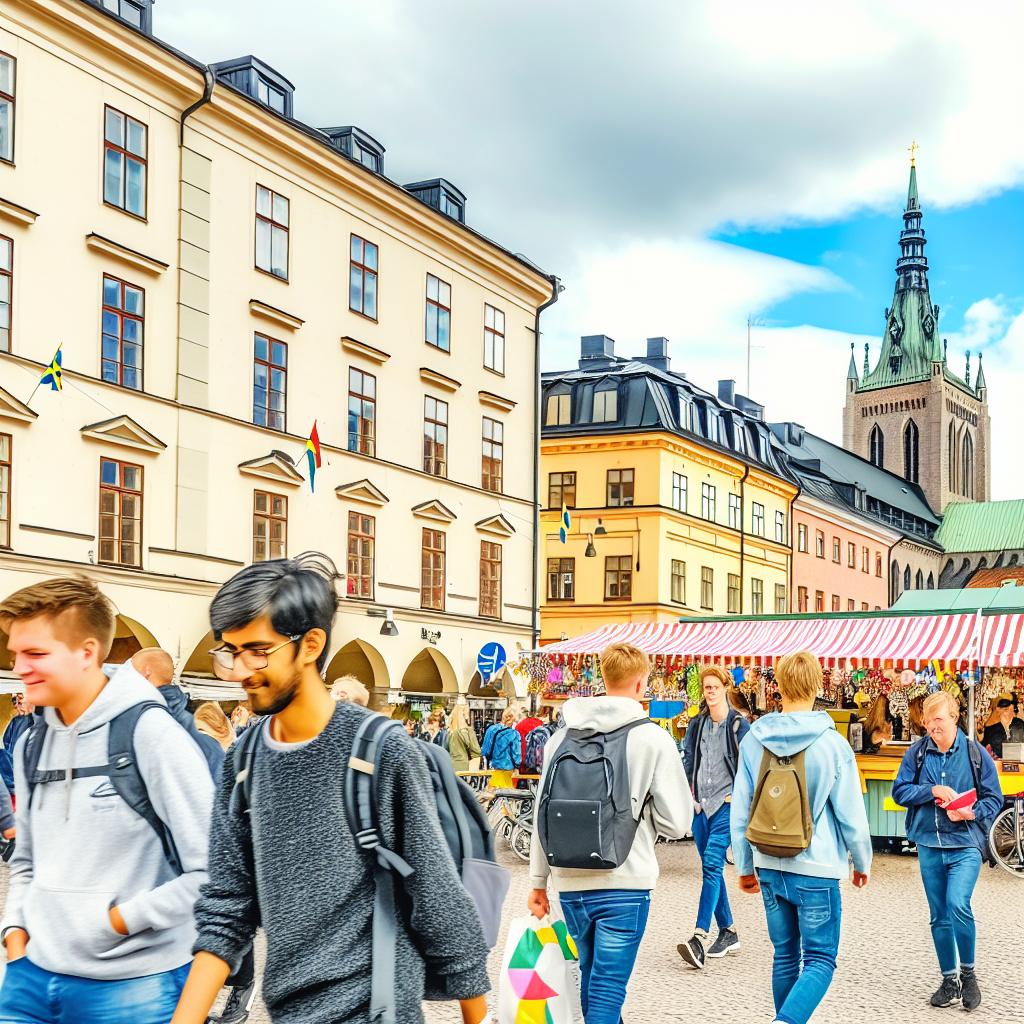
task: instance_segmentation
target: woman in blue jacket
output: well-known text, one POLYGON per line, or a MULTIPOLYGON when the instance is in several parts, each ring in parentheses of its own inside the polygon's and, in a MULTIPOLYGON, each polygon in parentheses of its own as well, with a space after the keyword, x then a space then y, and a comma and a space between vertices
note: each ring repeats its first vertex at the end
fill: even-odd
POLYGON ((513 774, 520 764, 522 749, 521 737, 514 728, 515 710, 509 707, 503 714, 500 727, 485 738, 485 750, 484 755, 488 758, 492 772, 489 785, 496 789, 513 787, 513 774))

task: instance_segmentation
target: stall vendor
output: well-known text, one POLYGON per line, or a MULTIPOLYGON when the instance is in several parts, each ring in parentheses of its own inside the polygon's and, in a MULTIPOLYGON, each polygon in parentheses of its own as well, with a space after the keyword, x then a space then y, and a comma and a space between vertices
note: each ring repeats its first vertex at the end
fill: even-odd
POLYGON ((994 709, 984 730, 982 743, 991 750, 994 757, 1002 759, 1004 742, 1024 743, 1024 720, 1015 715, 1013 698, 1009 693, 1003 693, 996 699, 994 709))

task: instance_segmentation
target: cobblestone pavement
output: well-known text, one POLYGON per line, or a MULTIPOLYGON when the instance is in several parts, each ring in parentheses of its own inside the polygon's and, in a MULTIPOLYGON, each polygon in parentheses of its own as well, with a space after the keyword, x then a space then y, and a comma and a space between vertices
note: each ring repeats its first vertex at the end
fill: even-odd
MULTIPOLYGON (((663 876, 652 900, 652 913, 623 1015, 628 1022, 693 1021, 703 1024, 743 1024, 773 1020, 770 987, 771 949, 766 932, 760 898, 744 896, 736 890, 734 869, 728 868, 729 891, 743 948, 739 955, 710 963, 703 973, 684 967, 674 947, 691 933, 699 889, 699 861, 691 843, 658 847, 663 876)), ((877 855, 870 885, 863 891, 843 888, 844 914, 839 964, 832 987, 814 1018, 815 1024, 909 1024, 963 1019, 959 1009, 935 1010, 926 1004, 939 979, 928 927, 928 913, 914 856, 877 855)), ((971 1015, 972 1024, 1024 1022, 1024 883, 997 869, 983 868, 973 902, 979 926, 978 972, 983 994, 983 1006, 971 1015)), ((506 919, 523 914, 528 884, 526 865, 509 857, 505 862, 513 872, 513 883, 506 906, 506 919)), ((427 1024, 457 1024, 462 1020, 456 1005, 436 1004, 427 1006, 427 1024)), ((269 1024, 269 1016, 258 1002, 251 1024, 269 1024)), ((492 979, 496 978, 504 933, 492 957, 492 979)), ((6 896, 6 872, 2 872, 0 897, 6 896)))

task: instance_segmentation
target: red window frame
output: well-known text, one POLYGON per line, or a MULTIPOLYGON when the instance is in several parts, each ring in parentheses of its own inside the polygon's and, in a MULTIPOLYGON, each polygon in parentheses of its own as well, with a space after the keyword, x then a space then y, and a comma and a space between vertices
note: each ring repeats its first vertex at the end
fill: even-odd
POLYGON ((0 294, 0 309, 6 306, 6 316, 7 326, 4 328, 0 317, 0 351, 12 352, 13 320, 13 281, 14 259, 14 241, 11 237, 0 234, 0 251, 6 250, 6 260, 0 255, 0 282, 6 282, 7 297, 5 301, 0 294))
POLYGON ((287 545, 288 496, 260 490, 253 490, 253 562, 263 561, 286 557, 287 545), (281 536, 277 538, 273 537, 275 523, 281 523, 281 536), (261 543, 266 546, 261 556, 259 549, 261 543))
POLYGON ((503 422, 487 417, 482 418, 482 489, 501 494, 503 485, 503 422))
POLYGON ((290 266, 290 199, 266 186, 257 183, 255 205, 254 258, 254 268, 287 283, 289 278, 290 266), (283 275, 273 269, 274 259, 273 259, 275 231, 284 232, 285 262, 283 275), (267 230, 270 245, 269 254, 269 266, 261 266, 259 260, 260 236, 260 223, 268 224, 267 230), (260 204, 261 192, 267 194, 269 198, 268 206, 270 214, 260 213, 260 204), (285 221, 278 220, 275 208, 277 199, 285 204, 285 221))
POLYGON ((101 456, 100 462, 98 562, 102 564, 135 568, 141 568, 143 511, 144 467, 101 456), (126 520, 137 523, 137 538, 124 540, 126 520), (126 470, 136 471, 138 475, 138 486, 134 487, 124 484, 126 470), (132 499, 137 499, 138 516, 126 515, 125 504, 132 499), (108 467, 116 467, 114 483, 104 483, 104 470, 108 467), (125 544, 130 544, 136 549, 133 560, 124 559, 125 544), (111 523, 110 529, 105 530, 105 523, 111 523))
POLYGON ((347 567, 346 588, 348 597, 360 600, 372 600, 374 596, 375 526, 375 517, 356 511, 349 511, 348 519, 347 567))
POLYGON ((481 541, 479 614, 481 618, 501 619, 502 572, 502 546, 498 543, 487 541, 481 541))
POLYGON ((377 245, 353 233, 350 238, 350 277, 349 288, 350 310, 375 322, 378 320, 379 291, 379 249, 377 245), (366 308, 366 278, 373 278, 373 312, 368 312, 366 308), (353 305, 354 295, 353 287, 358 279, 359 306, 353 305), (369 250, 372 250, 373 259, 372 264, 368 261, 369 250))
POLYGON ((104 204, 143 221, 147 220, 148 204, 148 125, 136 118, 108 104, 104 106, 103 129, 103 138, 104 142, 102 171, 104 204), (143 180, 142 213, 128 209, 128 165, 129 161, 141 165, 143 180), (106 173, 108 152, 117 153, 121 158, 120 201, 113 201, 106 196, 106 173), (125 144, 121 145, 108 138, 107 124, 108 114, 113 114, 122 119, 122 128, 125 144), (143 154, 138 154, 128 148, 129 124, 141 127, 143 134, 143 154))
POLYGON ((0 548, 10 548, 12 513, 13 467, 13 435, 5 433, 0 433, 0 548))
POLYGON ((448 402, 426 394, 424 401, 424 429, 423 470, 430 475, 447 478, 448 425, 448 402))
POLYGON ((253 391, 253 424, 284 432, 287 430, 287 403, 288 347, 287 343, 258 332, 254 333, 253 391), (258 381, 259 367, 263 367, 265 374, 265 383, 262 387, 264 402, 257 404, 257 391, 261 389, 258 381), (281 374, 282 388, 273 388, 273 384, 275 371, 281 374), (272 399, 275 394, 281 394, 281 410, 274 409, 272 399), (283 362, 276 361, 274 345, 283 348, 283 362), (262 340, 266 345, 266 357, 259 356, 259 344, 262 340), (262 423, 258 415, 262 411, 262 423), (280 415, 280 423, 275 419, 280 415))
POLYGON ((356 367, 349 367, 348 440, 348 450, 375 458, 375 445, 377 377, 356 367), (355 414, 356 430, 352 431, 352 418, 355 414), (363 414, 368 411, 372 414, 368 417, 363 414), (372 382, 371 386, 367 389, 367 382, 372 382))
POLYGON ((446 561, 445 545, 446 537, 443 531, 423 527, 421 546, 421 609, 445 611, 445 583, 446 561))
POLYGON ((137 391, 144 391, 144 379, 145 289, 104 272, 102 276, 101 307, 101 379, 137 391), (139 293, 141 313, 130 312, 127 307, 128 289, 139 293), (134 366, 125 361, 126 344, 138 349, 138 362, 134 366), (118 305, 113 305, 108 302, 107 283, 118 286, 118 305), (126 340, 125 323, 135 324, 137 333, 135 341, 126 340), (125 384, 125 367, 137 373, 137 384, 125 384), (107 353, 106 338, 116 341, 116 353, 107 353), (109 318, 116 318, 116 333, 106 330, 110 323, 109 318))

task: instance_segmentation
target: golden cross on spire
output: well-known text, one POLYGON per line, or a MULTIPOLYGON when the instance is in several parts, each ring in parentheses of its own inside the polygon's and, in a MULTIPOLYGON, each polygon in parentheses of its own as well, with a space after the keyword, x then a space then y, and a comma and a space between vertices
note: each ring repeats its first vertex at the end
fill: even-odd
POLYGON ((908 149, 911 155, 911 165, 912 167, 916 166, 916 152, 919 146, 914 139, 908 149))

